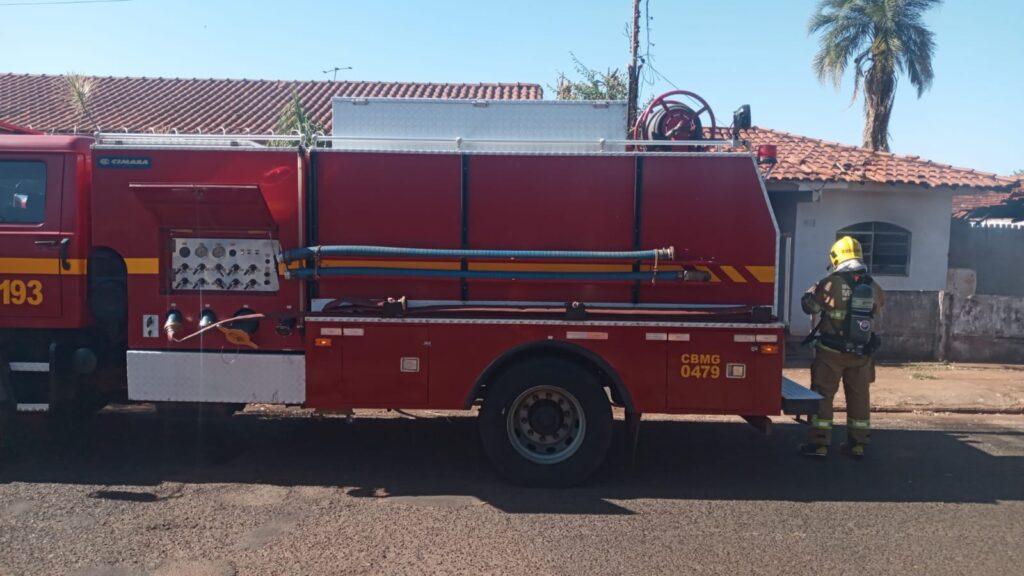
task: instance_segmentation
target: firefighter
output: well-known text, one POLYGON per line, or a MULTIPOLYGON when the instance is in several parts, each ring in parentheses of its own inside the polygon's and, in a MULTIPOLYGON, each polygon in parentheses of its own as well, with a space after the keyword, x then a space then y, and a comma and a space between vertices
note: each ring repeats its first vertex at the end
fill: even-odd
POLYGON ((872 355, 880 346, 880 339, 873 331, 873 323, 884 304, 884 292, 868 273, 863 261, 862 248, 858 240, 845 235, 834 244, 830 252, 831 273, 811 287, 801 299, 802 309, 809 314, 820 314, 820 320, 805 342, 816 341, 814 360, 811 369, 811 389, 823 396, 818 414, 812 415, 807 443, 800 447, 801 454, 814 457, 826 457, 829 451, 833 421, 833 400, 842 379, 847 406, 847 438, 842 447, 843 452, 857 459, 862 458, 870 437, 870 410, 869 387, 875 378, 872 355))

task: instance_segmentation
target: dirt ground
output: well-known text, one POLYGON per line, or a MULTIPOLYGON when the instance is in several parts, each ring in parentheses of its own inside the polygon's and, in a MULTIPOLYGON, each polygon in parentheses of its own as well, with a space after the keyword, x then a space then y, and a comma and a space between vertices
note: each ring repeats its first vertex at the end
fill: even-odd
MULTIPOLYGON (((881 412, 918 411, 976 413, 998 413, 1015 414, 1024 413, 1024 366, 1014 365, 980 364, 914 363, 897 365, 881 365, 876 368, 876 381, 871 388, 873 410, 881 412)), ((794 367, 785 369, 786 376, 806 386, 810 386, 810 375, 808 367, 794 367)), ((841 390, 836 399, 836 407, 845 406, 841 390)))

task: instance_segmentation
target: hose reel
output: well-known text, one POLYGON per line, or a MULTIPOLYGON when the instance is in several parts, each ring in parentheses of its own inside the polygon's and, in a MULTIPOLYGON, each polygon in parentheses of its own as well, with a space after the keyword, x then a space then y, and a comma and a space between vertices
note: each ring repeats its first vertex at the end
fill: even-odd
MULTIPOLYGON (((657 140, 691 142, 705 139, 704 127, 709 127, 712 138, 716 135, 717 127, 713 111, 705 100, 695 93, 683 90, 674 90, 663 94, 653 99, 638 118, 633 131, 633 138, 637 140, 657 140), (701 117, 706 115, 707 119, 706 124, 701 117)), ((646 146, 648 151, 688 151, 703 148, 698 146, 646 146)))

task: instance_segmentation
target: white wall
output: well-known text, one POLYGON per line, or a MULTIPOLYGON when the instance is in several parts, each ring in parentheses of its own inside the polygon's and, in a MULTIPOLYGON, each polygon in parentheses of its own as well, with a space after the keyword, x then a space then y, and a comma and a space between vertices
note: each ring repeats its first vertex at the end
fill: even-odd
POLYGON ((911 235, 909 276, 874 276, 885 290, 941 290, 945 289, 948 260, 952 191, 913 187, 893 187, 881 190, 858 188, 852 189, 823 190, 818 201, 798 204, 795 226, 793 276, 791 291, 790 323, 792 334, 805 335, 813 328, 811 318, 802 312, 799 301, 804 291, 827 273, 828 253, 838 230, 855 223, 876 221, 894 224, 909 230, 911 235))

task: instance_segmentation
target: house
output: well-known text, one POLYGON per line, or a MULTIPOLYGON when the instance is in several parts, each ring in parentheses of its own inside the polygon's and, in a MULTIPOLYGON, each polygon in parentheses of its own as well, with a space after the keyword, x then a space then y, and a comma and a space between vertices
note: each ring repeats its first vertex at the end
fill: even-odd
POLYGON ((974 196, 958 196, 954 197, 953 215, 955 220, 964 221, 975 227, 990 228, 1016 228, 1024 230, 1024 184, 1008 192, 991 192, 974 196))
POLYGON ((780 228, 780 316, 788 320, 792 335, 806 335, 812 328, 812 319, 800 310, 799 300, 803 292, 826 272, 828 249, 837 238, 848 233, 860 240, 873 275, 888 292, 937 292, 946 289, 952 197, 1007 192, 1014 187, 1015 181, 989 173, 937 163, 919 157, 879 152, 763 128, 753 128, 740 136, 755 144, 776 144, 779 160, 765 184, 780 228))
MULTIPOLYGON (((536 100, 544 98, 541 85, 518 83, 426 83, 335 81, 287 81, 265 80, 127 77, 87 77, 92 86, 90 108, 101 131, 208 133, 272 133, 283 108, 291 101, 294 90, 311 120, 325 126, 325 133, 330 133, 331 98, 337 96, 360 97, 536 100)), ((48 132, 71 133, 90 133, 96 130, 70 103, 63 75, 0 74, 0 121, 48 132)))
MULTIPOLYGON (((772 143, 778 147, 778 162, 767 180, 767 191, 780 228, 778 305, 780 318, 790 323, 793 335, 807 334, 812 328, 810 318, 798 309, 801 293, 825 273, 827 250, 839 235, 850 234, 860 239, 873 273, 890 294, 908 293, 906 304, 892 307, 908 314, 937 315, 937 306, 914 307, 916 294, 941 292, 946 286, 953 196, 970 198, 987 194, 1008 194, 1016 182, 996 175, 942 164, 911 156, 878 152, 764 128, 751 128, 740 135, 755 146, 772 143)), ((325 81, 291 82, 261 80, 173 79, 169 78, 94 78, 94 116, 103 130, 137 132, 270 132, 294 89, 311 118, 330 132, 332 96, 416 98, 541 99, 544 91, 536 84, 455 84, 325 81)), ((93 131, 68 103, 61 76, 0 74, 0 119, 49 132, 93 131)))
POLYGON ((954 196, 954 210, 951 231, 949 266, 965 279, 971 294, 998 296, 1024 297, 1024 230, 1024 185, 1007 192, 990 192, 972 197, 954 196))

